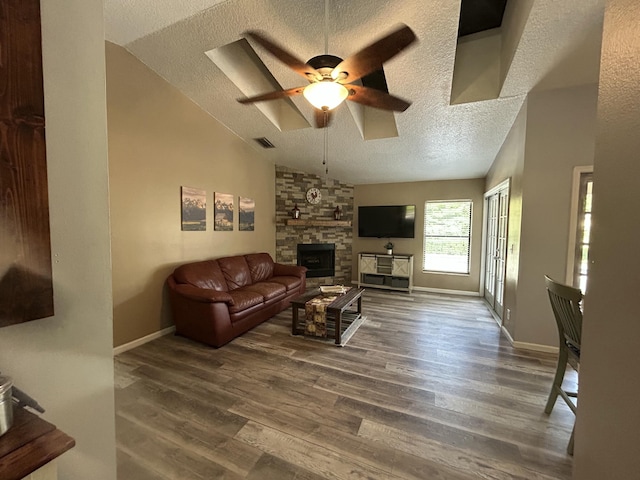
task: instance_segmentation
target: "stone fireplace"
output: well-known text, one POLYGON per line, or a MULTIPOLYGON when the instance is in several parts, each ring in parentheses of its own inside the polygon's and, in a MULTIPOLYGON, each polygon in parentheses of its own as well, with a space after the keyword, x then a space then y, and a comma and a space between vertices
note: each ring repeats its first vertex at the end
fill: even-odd
POLYGON ((352 280, 352 244, 353 228, 348 226, 323 225, 322 221, 334 221, 333 210, 339 205, 343 213, 342 220, 350 222, 353 220, 353 185, 342 183, 336 180, 290 169, 282 166, 276 166, 276 261, 287 264, 298 264, 298 244, 334 244, 334 273, 328 273, 323 277, 312 277, 307 279, 307 287, 312 288, 320 285, 333 284, 349 285, 352 280), (312 187, 320 189, 323 199, 317 204, 306 203, 306 191, 312 187), (286 222, 291 219, 291 211, 296 203, 301 212, 300 222, 304 224, 290 225, 286 222), (318 220, 320 224, 311 224, 318 220))
POLYGON ((335 274, 335 244, 331 243, 325 243, 315 244, 297 244, 297 265, 308 267, 307 278, 328 277, 333 277, 335 274))

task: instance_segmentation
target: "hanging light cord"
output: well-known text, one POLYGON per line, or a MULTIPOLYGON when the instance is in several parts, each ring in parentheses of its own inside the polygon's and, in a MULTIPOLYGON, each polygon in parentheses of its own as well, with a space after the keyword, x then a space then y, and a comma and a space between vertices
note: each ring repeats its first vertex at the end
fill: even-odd
POLYGON ((328 16, 329 4, 329 0, 325 0, 325 6, 324 25, 324 29, 325 51, 325 55, 328 55, 328 16))
POLYGON ((327 126, 328 118, 328 113, 326 110, 324 113, 325 122, 324 120, 324 149, 323 164, 325 167, 325 174, 328 175, 328 145, 329 147, 328 138, 328 124, 327 126))
MULTIPOLYGON (((323 111, 324 117, 323 127, 324 133, 324 142, 323 165, 325 168, 325 174, 328 178, 328 127, 329 115, 328 110, 323 111)), ((328 20, 329 4, 329 0, 325 0, 324 25, 325 55, 328 55, 328 20)))

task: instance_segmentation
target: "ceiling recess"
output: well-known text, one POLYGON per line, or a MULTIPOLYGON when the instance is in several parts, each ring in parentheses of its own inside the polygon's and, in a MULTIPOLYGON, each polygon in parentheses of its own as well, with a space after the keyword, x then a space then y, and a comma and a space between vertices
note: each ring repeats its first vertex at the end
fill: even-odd
POLYGON ((459 21, 458 37, 462 37, 468 35, 500 27, 502 23, 507 0, 462 0, 459 21))
MULTIPOLYGON (((205 52, 207 56, 235 85, 244 95, 250 96, 274 90, 282 90, 281 86, 269 71, 246 40, 239 40, 205 52)), ((275 127, 282 131, 288 131, 306 128, 311 126, 292 101, 288 98, 254 104, 275 127)))

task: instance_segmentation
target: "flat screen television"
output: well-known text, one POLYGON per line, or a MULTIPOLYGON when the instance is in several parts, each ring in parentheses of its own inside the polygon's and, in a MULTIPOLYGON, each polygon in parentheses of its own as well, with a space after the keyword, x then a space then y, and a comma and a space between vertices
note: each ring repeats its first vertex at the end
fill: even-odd
POLYGON ((388 205, 386 206, 359 206, 358 213, 358 237, 395 238, 415 238, 415 219, 416 205, 388 205))

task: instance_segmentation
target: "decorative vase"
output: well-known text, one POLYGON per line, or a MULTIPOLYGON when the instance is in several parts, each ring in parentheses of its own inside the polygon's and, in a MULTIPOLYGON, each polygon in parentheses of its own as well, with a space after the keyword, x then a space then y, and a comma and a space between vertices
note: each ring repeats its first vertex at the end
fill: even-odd
POLYGON ((393 250, 391 249, 387 249, 387 253, 388 255, 392 255, 393 254, 393 250))
POLYGON ((336 206, 336 207, 333 213, 334 215, 334 219, 336 220, 340 220, 342 216, 342 212, 340 208, 340 206, 336 206))

